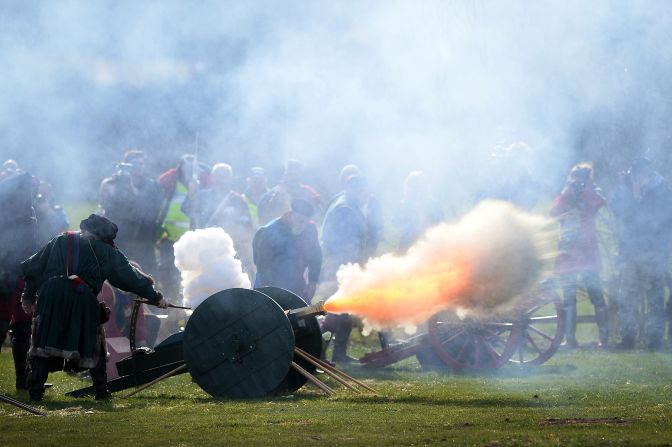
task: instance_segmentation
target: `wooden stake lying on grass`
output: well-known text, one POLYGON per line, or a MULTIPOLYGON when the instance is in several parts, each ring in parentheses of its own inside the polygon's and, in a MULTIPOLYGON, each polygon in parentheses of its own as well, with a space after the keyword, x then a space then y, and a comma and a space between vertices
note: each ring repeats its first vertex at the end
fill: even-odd
POLYGON ((0 394, 0 401, 5 402, 17 407, 34 414, 42 416, 46 416, 46 413, 42 412, 35 408, 24 403, 7 396, 0 394))
POLYGON ((295 362, 292 362, 292 367, 298 372, 305 377, 328 395, 334 395, 335 391, 318 379, 312 374, 310 373, 295 362))
POLYGON ((326 371, 329 371, 338 374, 347 379, 360 386, 377 395, 379 395, 377 391, 358 380, 318 358, 295 346, 295 351, 306 356, 310 358, 314 361, 319 364, 319 367, 326 371))
POLYGON ((324 372, 331 377, 343 385, 352 390, 358 393, 361 393, 361 391, 343 379, 337 374, 325 368, 308 354, 298 348, 295 348, 295 353, 310 363, 318 368, 323 368, 324 372))
POLYGON ((187 368, 187 364, 183 364, 178 367, 159 377, 148 383, 141 386, 132 392, 125 396, 125 398, 129 398, 138 393, 152 386, 157 383, 178 373, 187 368))

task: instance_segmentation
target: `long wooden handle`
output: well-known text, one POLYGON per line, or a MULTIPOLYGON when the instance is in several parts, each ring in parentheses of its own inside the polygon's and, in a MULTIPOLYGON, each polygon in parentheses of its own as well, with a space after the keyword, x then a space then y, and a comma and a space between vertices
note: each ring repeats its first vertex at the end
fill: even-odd
POLYGON ((292 367, 298 372, 309 380, 317 386, 328 395, 334 395, 335 391, 315 377, 315 376, 310 373, 295 362, 292 362, 292 367))
POLYGON ((22 402, 5 395, 0 394, 0 401, 2 401, 17 407, 34 414, 42 416, 46 416, 47 414, 35 408, 22 402))
POLYGON ((168 372, 148 383, 143 385, 132 392, 125 396, 125 398, 129 398, 142 391, 165 379, 170 377, 187 368, 186 363, 168 372))
POLYGON ((295 349, 295 353, 313 365, 324 370, 325 373, 343 385, 352 390, 358 393, 361 393, 361 391, 343 379, 337 374, 327 369, 322 367, 317 361, 313 360, 310 356, 296 348, 295 349))
POLYGON ((304 354, 310 357, 314 360, 319 363, 321 368, 338 374, 366 389, 377 395, 379 395, 377 391, 358 380, 354 378, 342 371, 338 369, 333 367, 327 363, 320 359, 313 356, 300 348, 295 347, 295 349, 304 354))

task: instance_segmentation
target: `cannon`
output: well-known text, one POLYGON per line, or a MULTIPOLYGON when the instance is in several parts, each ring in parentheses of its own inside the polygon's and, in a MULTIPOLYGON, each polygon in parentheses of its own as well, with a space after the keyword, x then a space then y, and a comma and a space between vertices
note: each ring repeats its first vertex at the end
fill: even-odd
POLYGON ((359 360, 364 367, 381 368, 414 356, 423 367, 434 368, 467 369, 484 370, 498 368, 508 363, 522 365, 540 365, 552 357, 562 342, 565 331, 565 319, 561 300, 556 292, 552 281, 548 280, 539 284, 534 291, 521 299, 513 308, 501 313, 486 316, 459 318, 454 311, 445 311, 433 315, 417 334, 389 345, 383 345, 381 350, 364 355, 359 360))
MULTIPOLYGON (((227 289, 211 295, 194 310, 183 331, 171 335, 152 350, 132 349, 132 355, 116 363, 120 378, 108 381, 109 391, 114 392, 151 383, 159 379, 188 372, 196 384, 213 397, 222 398, 254 398, 292 393, 302 387, 317 369, 322 347, 322 337, 316 315, 322 312, 320 305, 310 307, 298 296, 286 290, 271 286, 253 290, 238 288, 227 289)), ((93 394, 92 386, 68 392, 68 396, 77 397, 93 394)), ((134 348, 134 334, 131 339, 134 348)))

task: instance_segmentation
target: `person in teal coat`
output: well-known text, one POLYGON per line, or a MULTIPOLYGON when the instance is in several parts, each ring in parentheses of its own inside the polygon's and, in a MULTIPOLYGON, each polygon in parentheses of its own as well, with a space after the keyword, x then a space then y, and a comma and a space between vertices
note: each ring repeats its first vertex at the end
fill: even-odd
POLYGON ((80 223, 81 232, 67 232, 55 237, 41 249, 21 264, 26 286, 21 301, 25 312, 33 314, 33 334, 30 351, 31 372, 28 381, 30 400, 39 402, 43 399, 47 377, 50 369, 90 370, 97 399, 109 398, 110 394, 107 388, 105 340, 101 325, 109 316, 96 298, 106 279, 115 287, 136 294, 161 308, 168 307, 161 293, 155 290, 152 278, 130 264, 126 257, 114 245, 117 228, 116 224, 104 217, 93 214, 80 223))

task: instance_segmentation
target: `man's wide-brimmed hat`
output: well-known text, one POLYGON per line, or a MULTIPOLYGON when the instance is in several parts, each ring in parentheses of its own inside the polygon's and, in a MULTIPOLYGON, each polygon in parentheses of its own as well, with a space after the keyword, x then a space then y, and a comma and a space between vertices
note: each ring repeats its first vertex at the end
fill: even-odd
POLYGON ((80 229, 88 232, 98 237, 103 241, 113 245, 113 242, 118 232, 118 228, 116 224, 105 217, 96 214, 92 214, 88 217, 80 222, 80 229))

